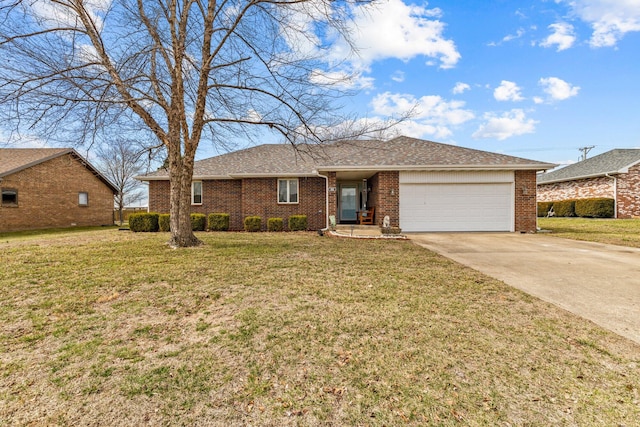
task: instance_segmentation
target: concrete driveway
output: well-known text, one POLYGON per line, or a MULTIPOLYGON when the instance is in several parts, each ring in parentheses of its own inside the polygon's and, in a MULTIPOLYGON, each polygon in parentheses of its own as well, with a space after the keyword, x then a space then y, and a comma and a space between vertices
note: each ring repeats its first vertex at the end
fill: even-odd
POLYGON ((416 243, 449 258, 500 280, 505 283, 569 311, 632 340, 640 344, 640 249, 563 239, 542 234, 488 233, 430 233, 426 234, 408 234, 409 238, 416 243))

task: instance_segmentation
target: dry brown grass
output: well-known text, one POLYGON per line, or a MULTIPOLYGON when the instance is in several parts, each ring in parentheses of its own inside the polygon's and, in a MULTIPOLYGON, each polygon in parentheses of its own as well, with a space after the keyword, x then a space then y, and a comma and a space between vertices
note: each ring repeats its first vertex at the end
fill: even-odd
POLYGON ((538 224, 540 228, 551 231, 551 235, 570 239, 596 242, 601 243, 640 248, 640 219, 599 219, 577 218, 538 218, 538 224))
POLYGON ((150 425, 257 426, 530 425, 633 425, 639 419, 640 347, 579 318, 407 242, 336 239, 304 233, 201 233, 206 246, 174 251, 163 245, 168 235, 101 231, 69 236, 65 234, 15 241, 6 236, 0 243, 0 425, 150 425))

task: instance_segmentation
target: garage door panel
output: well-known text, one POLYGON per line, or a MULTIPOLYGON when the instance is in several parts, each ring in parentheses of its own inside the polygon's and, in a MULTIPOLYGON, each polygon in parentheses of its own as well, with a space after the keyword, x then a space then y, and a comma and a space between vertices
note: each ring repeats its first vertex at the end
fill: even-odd
POLYGON ((452 183, 432 183, 428 184, 400 184, 400 226, 405 231, 512 231, 513 224, 513 183, 468 183, 464 184, 452 183))

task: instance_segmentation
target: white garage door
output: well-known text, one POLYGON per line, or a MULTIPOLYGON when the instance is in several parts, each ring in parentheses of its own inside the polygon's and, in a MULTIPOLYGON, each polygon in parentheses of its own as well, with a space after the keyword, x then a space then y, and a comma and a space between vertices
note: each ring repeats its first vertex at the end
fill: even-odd
POLYGON ((407 232, 430 231, 513 231, 514 227, 513 172, 496 171, 486 172, 401 172, 400 177, 400 227, 407 232))

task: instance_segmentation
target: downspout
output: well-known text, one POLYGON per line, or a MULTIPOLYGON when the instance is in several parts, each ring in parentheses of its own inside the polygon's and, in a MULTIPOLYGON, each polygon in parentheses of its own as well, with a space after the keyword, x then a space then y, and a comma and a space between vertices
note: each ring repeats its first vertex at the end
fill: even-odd
POLYGON ((318 177, 324 178, 325 182, 325 227, 321 230, 326 231, 330 228, 329 225, 329 211, 328 213, 329 207, 329 180, 328 176, 321 175, 318 171, 314 171, 318 177))
POLYGON ((614 219, 618 219, 617 196, 617 177, 609 175, 610 174, 606 173, 605 176, 613 179, 614 191, 614 219))

